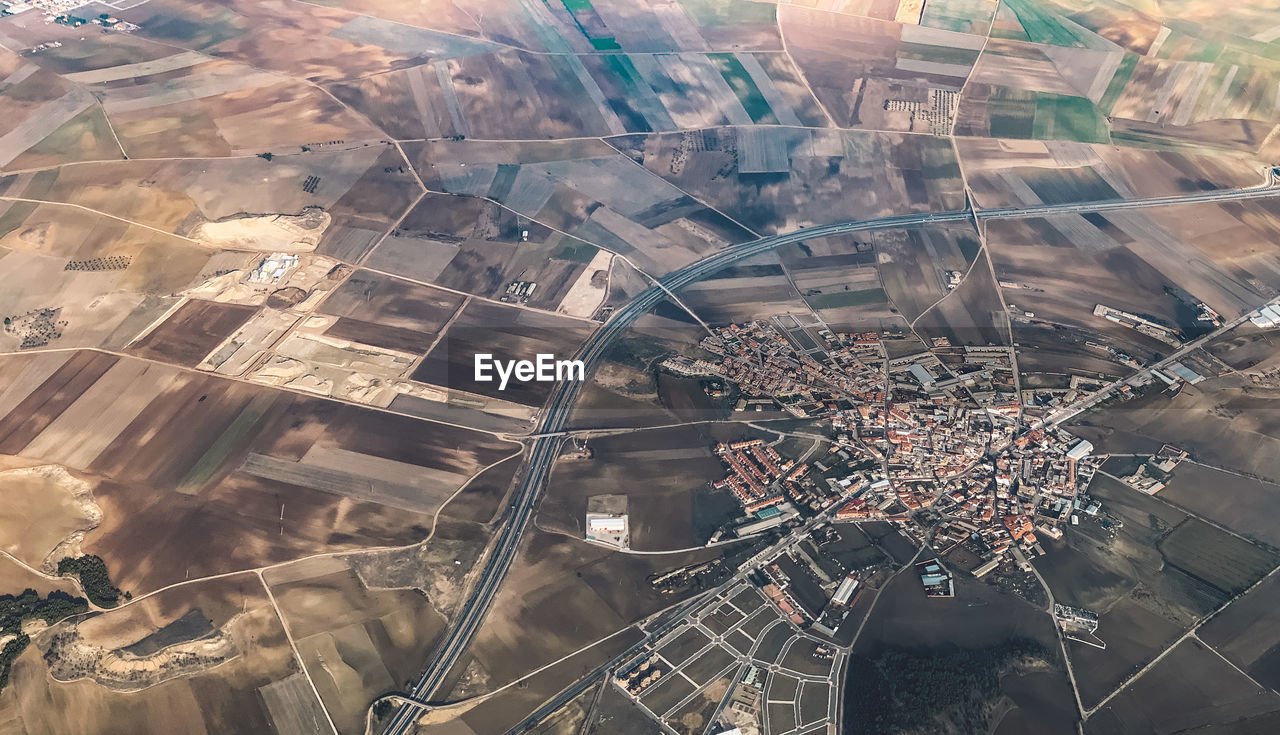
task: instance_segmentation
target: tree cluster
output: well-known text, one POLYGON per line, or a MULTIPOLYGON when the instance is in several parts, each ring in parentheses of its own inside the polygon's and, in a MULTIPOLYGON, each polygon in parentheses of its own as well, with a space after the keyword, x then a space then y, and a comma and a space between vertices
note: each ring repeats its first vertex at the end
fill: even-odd
POLYGON ((890 647, 874 658, 855 656, 850 659, 845 715, 845 730, 873 735, 926 729, 944 718, 964 732, 981 732, 987 729, 987 705, 1000 694, 1000 675, 1013 662, 1027 658, 1048 658, 1047 652, 1038 641, 1018 638, 985 648, 969 649, 954 648, 924 651, 890 647))
POLYGON ((29 635, 19 633, 16 638, 8 642, 0 652, 0 692, 7 685, 13 661, 23 652, 30 642, 29 635))
POLYGON ((0 595, 0 634, 5 635, 19 634, 23 621, 34 619, 40 619, 51 625, 70 616, 87 611, 88 605, 84 598, 74 597, 62 591, 53 591, 43 600, 34 589, 28 588, 19 595, 0 595))
POLYGON ((96 555, 88 555, 75 558, 67 557, 58 562, 57 571, 60 576, 77 576, 90 601, 101 607, 114 607, 119 601, 122 592, 112 583, 104 561, 96 555))
POLYGON ((0 651, 0 692, 7 684, 12 664, 30 643, 30 637, 21 631, 22 622, 38 618, 51 625, 73 615, 88 611, 88 602, 83 598, 75 597, 61 591, 54 591, 42 600, 36 590, 28 588, 18 595, 8 594, 0 595, 0 636, 14 636, 0 651))

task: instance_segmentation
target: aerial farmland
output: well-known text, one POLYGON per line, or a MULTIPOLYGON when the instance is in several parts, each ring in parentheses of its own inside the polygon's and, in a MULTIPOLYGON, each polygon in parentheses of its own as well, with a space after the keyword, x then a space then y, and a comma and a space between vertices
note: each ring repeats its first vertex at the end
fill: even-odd
POLYGON ((148 733, 319 735, 693 734, 697 735, 1265 733, 1280 723, 1276 616, 1280 455, 1280 15, 1273 3, 1190 0, 384 0, 0 0, 0 732, 21 735, 148 733))

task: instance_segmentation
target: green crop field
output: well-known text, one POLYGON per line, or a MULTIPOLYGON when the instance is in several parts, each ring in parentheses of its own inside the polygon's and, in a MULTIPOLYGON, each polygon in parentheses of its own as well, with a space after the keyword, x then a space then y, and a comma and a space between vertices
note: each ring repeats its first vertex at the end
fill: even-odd
POLYGON ((575 262, 588 263, 594 258, 598 251, 596 247, 586 243, 578 242, 577 244, 569 243, 564 246, 551 257, 557 259, 575 262))
POLYGON ((994 89, 988 105, 990 132, 993 137, 1018 138, 1029 138, 1033 136, 1036 111, 1035 93, 1004 88, 994 89))
POLYGON ((775 7, 772 3, 754 2, 747 0, 680 0, 679 4, 691 18, 700 25, 710 27, 754 23, 771 24, 775 23, 775 7))
POLYGON ((1099 109, 1105 114, 1110 114, 1123 93, 1126 86, 1132 77, 1137 66, 1140 57, 1136 54, 1126 52, 1101 99, 1098 104, 1099 109))
POLYGON ((1083 142, 1104 143, 1110 141, 1108 122, 1088 99, 1044 93, 1036 93, 1033 134, 1036 139, 1062 139, 1083 142))
POLYGON ((1027 172, 1022 178, 1041 200, 1047 204, 1055 204, 1084 201, 1098 201, 1121 198, 1114 188, 1094 170, 1090 168, 1079 169, 1046 169, 1027 172))
POLYGON ((995 4, 992 0, 931 0, 925 4, 921 25, 931 27, 971 34, 984 35, 989 30, 995 4))
POLYGON ((979 53, 977 50, 908 42, 902 42, 899 47, 896 57, 939 63, 972 66, 976 61, 979 53))
POLYGON ((873 288, 853 291, 844 291, 817 295, 806 298, 811 307, 820 310, 887 302, 886 292, 880 288, 873 288))
POLYGON ((1062 19, 1038 7, 1029 0, 1005 0, 1004 4, 1014 13, 1025 32, 1028 40, 1037 43, 1044 43, 1058 46, 1075 47, 1083 47, 1087 45, 1073 30, 1064 24, 1062 19))
POLYGON ((614 50, 621 50, 621 46, 617 42, 615 36, 596 36, 590 32, 580 16, 587 16, 598 21, 598 16, 590 0, 562 0, 563 5, 573 18, 579 29, 597 51, 614 50))
POLYGON ((254 396, 229 425, 191 468, 178 486, 178 491, 190 494, 197 493, 213 476, 231 454, 243 441, 266 413, 276 398, 273 393, 264 392, 254 396))
POLYGON ((779 122, 764 96, 739 59, 731 53, 712 53, 707 56, 716 66, 722 76, 732 89, 752 121, 756 123, 775 124, 779 122))

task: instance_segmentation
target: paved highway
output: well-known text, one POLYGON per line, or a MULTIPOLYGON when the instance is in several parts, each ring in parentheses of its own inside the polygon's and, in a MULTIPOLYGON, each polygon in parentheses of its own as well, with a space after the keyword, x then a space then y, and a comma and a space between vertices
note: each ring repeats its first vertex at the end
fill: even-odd
MULTIPOLYGON (((1280 195, 1271 182, 1264 186, 1237 190, 1222 190, 1152 198, 911 214, 816 226, 735 245, 669 274, 618 311, 584 343, 577 356, 585 363, 588 376, 614 339, 668 295, 742 260, 787 245, 823 237, 857 232, 953 222, 1006 218, 1022 218, 1065 213, 1096 212, 1199 203, 1242 200, 1280 195)), ((511 566, 558 452, 562 437, 553 435, 534 438, 504 525, 456 621, 409 693, 418 701, 428 701, 469 644, 484 619, 511 566)), ((559 382, 540 418, 535 434, 554 434, 564 429, 581 386, 577 381, 559 382)), ((405 735, 421 710, 416 704, 405 704, 395 713, 383 731, 384 735, 405 735)))

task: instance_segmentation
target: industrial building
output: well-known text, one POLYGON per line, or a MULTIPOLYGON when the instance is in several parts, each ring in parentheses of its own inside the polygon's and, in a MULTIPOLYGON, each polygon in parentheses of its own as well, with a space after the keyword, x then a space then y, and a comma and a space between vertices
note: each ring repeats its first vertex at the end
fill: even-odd
POLYGON ((939 559, 935 558, 922 562, 918 562, 915 566, 921 580, 926 596, 931 597, 955 597, 954 580, 951 574, 939 564, 939 559))
POLYGON ((1250 317, 1250 321, 1256 326, 1260 328, 1267 329, 1280 326, 1280 308, 1273 304, 1268 304, 1260 309, 1255 314, 1250 317))
POLYGON ((624 515, 614 515, 587 513, 586 539, 604 543, 623 549, 629 548, 629 538, 628 517, 624 515))
POLYGON ((735 532, 738 537, 744 537, 761 533, 780 526, 799 515, 799 511, 789 502, 784 502, 762 510, 757 513, 758 520, 746 523, 736 528, 735 532))
POLYGON ((285 253, 273 253, 263 259, 258 266, 249 275, 247 280, 252 283, 273 283, 279 280, 290 270, 297 266, 299 260, 297 255, 285 253))
POLYGON ((627 512, 627 497, 622 495, 601 495, 588 498, 585 535, 588 540, 608 545, 625 550, 629 548, 629 518, 627 512))
POLYGON ((1086 440, 1079 440, 1066 454, 1067 458, 1075 461, 1079 461, 1090 454, 1094 448, 1092 444, 1086 440))
POLYGON ((858 587, 859 581, 852 575, 847 575, 838 586, 832 598, 832 602, 839 605, 845 605, 849 603, 858 587))

